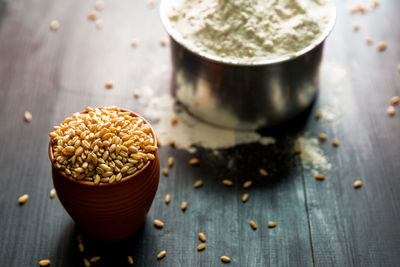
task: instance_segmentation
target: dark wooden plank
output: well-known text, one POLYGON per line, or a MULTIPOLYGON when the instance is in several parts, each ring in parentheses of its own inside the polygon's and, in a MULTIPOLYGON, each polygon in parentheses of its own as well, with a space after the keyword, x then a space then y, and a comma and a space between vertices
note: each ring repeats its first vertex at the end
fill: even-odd
POLYGON ((400 25, 396 19, 400 6, 400 2, 384 2, 375 10, 363 15, 349 15, 349 8, 358 4, 354 1, 338 1, 338 18, 335 30, 327 43, 321 79, 321 93, 316 107, 335 106, 338 116, 334 122, 317 122, 311 117, 305 128, 314 135, 324 131, 330 138, 337 137, 340 142, 340 147, 336 149, 331 146, 330 141, 322 145, 333 166, 324 182, 315 181, 311 173, 305 171, 305 182, 315 262, 315 266, 398 266, 400 259, 397 247, 400 243, 399 212, 400 203, 398 193, 400 187, 399 162, 400 144, 398 138, 400 123, 398 115, 392 118, 385 113, 391 97, 400 93, 399 76, 395 66, 400 62, 399 37, 398 33, 400 25), (385 41, 388 45, 387 51, 379 53, 376 49, 377 41, 385 41), (353 189, 353 182, 359 179, 363 181, 363 188, 353 189), (373 46, 366 46, 365 36, 370 36, 375 40, 373 46), (360 32, 353 32, 352 23, 360 23, 360 32))
POLYGON ((142 113, 144 106, 132 97, 134 89, 150 86, 160 93, 168 93, 171 70, 168 49, 159 46, 159 40, 166 36, 159 21, 157 9, 149 9, 144 1, 108 2, 101 16, 104 20, 104 28, 100 31, 96 29, 94 23, 87 20, 87 13, 93 8, 94 2, 68 1, 9 1, 5 6, 0 23, 0 95, 0 164, 2 171, 0 178, 0 227, 7 230, 0 232, 0 266, 36 266, 38 259, 51 258, 53 266, 81 266, 83 257, 99 255, 104 258, 96 266, 127 266, 126 255, 133 255, 137 266, 215 266, 221 263, 219 257, 224 254, 232 256, 232 266, 312 266, 312 257, 301 170, 292 155, 293 139, 284 136, 279 138, 277 145, 266 148, 256 145, 244 146, 224 151, 217 157, 208 151, 201 150, 196 154, 201 160, 201 166, 192 167, 187 164, 191 154, 166 147, 159 149, 163 167, 169 154, 176 156, 176 162, 168 177, 162 177, 158 193, 145 225, 136 235, 124 241, 111 243, 96 241, 84 234, 85 252, 79 253, 75 235, 81 232, 63 210, 57 199, 49 199, 48 195, 51 188, 50 166, 47 154, 48 131, 66 116, 87 106, 119 105, 142 113), (250 200, 244 204, 239 200, 244 192, 240 185, 245 179, 254 179, 255 185, 249 190, 250 200), (198 231, 204 231, 208 237, 206 250, 200 253, 196 252, 198 231), (57 32, 49 31, 49 21, 56 18, 62 24, 57 32), (17 198, 25 192, 31 195, 27 204, 18 207, 17 198), (154 229, 151 221, 156 218, 162 219, 166 225, 162 230, 154 229), (263 180, 256 171, 262 166, 270 171, 271 175, 263 180), (25 109, 33 113, 33 121, 28 124, 22 120, 25 109), (226 188, 220 184, 223 178, 231 178, 235 184, 233 188, 226 188), (167 257, 158 263, 155 256, 162 248, 168 251, 167 257), (196 179, 204 179, 204 188, 195 190, 192 185, 196 179), (106 90, 103 83, 111 79, 117 81, 114 89, 106 90), (180 209, 180 201, 189 201, 189 207, 184 214, 180 209), (172 193, 172 202, 167 206, 163 201, 165 193, 172 193), (136 50, 130 47, 131 38, 137 38, 140 42, 136 50), (259 229, 255 232, 248 226, 251 219, 258 223, 259 229), (275 220, 279 226, 274 229, 267 229, 268 220, 275 220))

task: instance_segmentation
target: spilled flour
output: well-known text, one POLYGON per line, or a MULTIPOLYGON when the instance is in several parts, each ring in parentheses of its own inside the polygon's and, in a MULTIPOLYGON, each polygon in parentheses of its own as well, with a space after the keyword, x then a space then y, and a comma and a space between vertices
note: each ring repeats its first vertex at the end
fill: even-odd
POLYGON ((315 138, 309 138, 302 136, 297 139, 298 145, 302 151, 300 155, 303 168, 307 170, 311 170, 315 174, 319 171, 326 171, 331 169, 332 167, 320 146, 319 145, 319 141, 315 138))
POLYGON ((184 149, 192 153, 196 151, 196 146, 214 150, 232 147, 244 144, 256 143, 257 142, 263 145, 275 144, 275 139, 271 137, 262 137, 259 133, 252 131, 238 131, 230 129, 220 128, 205 123, 195 118, 186 112, 176 112, 174 99, 168 94, 157 95, 151 87, 147 86, 142 91, 143 93, 139 99, 140 102, 146 106, 144 115, 152 121, 152 124, 156 131, 161 144, 167 144, 171 141, 175 141, 176 148, 184 149), (178 123, 171 125, 171 118, 178 117, 178 123))

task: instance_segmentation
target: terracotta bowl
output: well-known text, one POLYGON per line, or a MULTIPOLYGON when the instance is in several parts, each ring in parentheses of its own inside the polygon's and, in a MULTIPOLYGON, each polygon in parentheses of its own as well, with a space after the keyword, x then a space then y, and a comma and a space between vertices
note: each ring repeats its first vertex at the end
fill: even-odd
MULTIPOLYGON (((75 222, 79 226, 90 235, 98 239, 105 240, 119 240, 129 236, 139 229, 144 222, 155 196, 159 182, 160 167, 157 152, 154 152, 155 159, 147 162, 140 170, 129 176, 123 177, 121 181, 111 184, 101 183, 95 186, 93 182, 87 181, 77 180, 56 168, 53 156, 52 145, 50 140, 49 147, 49 155, 52 166, 52 177, 54 186, 57 192, 58 197, 65 209, 75 222)), ((133 116, 140 117, 136 114, 128 110, 121 109, 121 110, 131 112, 133 116)), ((153 129, 151 128, 153 137, 156 136, 153 129)), ((157 145, 157 141, 154 137, 154 145, 157 145)), ((149 125, 148 121, 143 120, 149 125)))

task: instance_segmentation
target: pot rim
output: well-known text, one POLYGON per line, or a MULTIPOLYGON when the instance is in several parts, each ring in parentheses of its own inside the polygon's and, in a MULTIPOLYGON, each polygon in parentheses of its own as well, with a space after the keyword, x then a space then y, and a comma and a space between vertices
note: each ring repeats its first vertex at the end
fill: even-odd
MULTIPOLYGON (((122 183, 132 179, 140 174, 154 162, 154 160, 148 160, 144 166, 139 170, 130 175, 123 177, 120 181, 112 183, 113 184, 107 183, 103 183, 101 182, 97 185, 90 181, 82 180, 78 180, 67 174, 63 171, 57 168, 53 155, 52 143, 51 138, 49 142, 49 147, 48 151, 50 160, 54 169, 65 178, 78 184, 86 186, 100 187, 109 186, 115 186, 122 183)), ((155 132, 150 123, 141 116, 134 112, 130 110, 122 108, 118 108, 124 112, 129 112, 135 117, 141 118, 144 122, 150 126, 151 132, 153 136, 154 142, 154 146, 158 146, 158 141, 155 132)), ((87 111, 85 110, 78 113, 87 113, 87 111)), ((157 150, 151 153, 156 155, 157 150)), ((101 107, 98 109, 102 109, 105 107, 101 107)))
POLYGON ((177 31, 175 31, 169 22, 168 16, 166 14, 166 5, 167 0, 161 0, 160 7, 160 14, 162 23, 170 38, 177 42, 181 46, 203 59, 211 62, 234 66, 245 66, 249 67, 254 66, 259 66, 272 65, 281 63, 295 59, 309 52, 322 43, 323 43, 332 31, 336 21, 337 12, 335 2, 332 0, 331 3, 332 5, 330 18, 328 23, 322 34, 309 45, 301 50, 291 54, 272 59, 261 60, 257 61, 251 61, 235 60, 224 58, 205 52, 197 50, 185 44, 184 40, 177 31))

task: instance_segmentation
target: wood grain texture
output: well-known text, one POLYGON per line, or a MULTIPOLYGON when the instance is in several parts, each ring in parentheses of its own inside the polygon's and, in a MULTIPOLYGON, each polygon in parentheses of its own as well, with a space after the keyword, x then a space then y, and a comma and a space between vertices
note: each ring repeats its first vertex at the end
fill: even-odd
POLYGON ((167 177, 161 176, 159 189, 144 226, 134 236, 119 242, 100 242, 84 234, 85 252, 79 252, 76 235, 82 233, 67 215, 57 199, 50 199, 51 171, 47 154, 48 132, 65 117, 88 106, 118 105, 142 113, 144 106, 132 96, 135 89, 150 86, 158 92, 169 92, 171 69, 168 49, 160 46, 159 41, 166 36, 159 19, 158 10, 149 8, 145 1, 124 0, 105 3, 105 9, 98 14, 104 21, 104 28, 99 31, 86 15, 94 8, 95 1, 0 1, 0 197, 0 266, 36 266, 40 259, 49 258, 54 266, 83 266, 83 257, 102 256, 101 260, 92 266, 128 266, 127 256, 132 255, 137 266, 222 266, 220 255, 226 255, 232 258, 231 266, 396 266, 399 262, 400 228, 399 168, 400 144, 398 137, 400 126, 399 116, 387 117, 386 110, 391 96, 400 94, 400 75, 395 68, 400 61, 398 9, 400 5, 397 1, 383 1, 377 9, 362 16, 349 14, 349 9, 356 1, 338 1, 338 22, 326 45, 321 74, 321 92, 311 112, 276 130, 277 144, 266 148, 254 144, 223 150, 217 155, 199 148, 200 166, 193 167, 186 163, 193 155, 168 147, 160 147, 161 167, 167 167, 167 156, 174 155, 176 162, 167 177), (333 149, 328 141, 323 148, 333 166, 323 182, 316 181, 293 154, 294 137, 306 132, 313 136, 323 132, 340 140, 340 148, 333 149), (316 121, 312 115, 320 107, 340 110, 334 122, 316 121), (365 35, 388 43, 388 50, 379 54, 374 46, 365 46, 365 35), (207 248, 201 252, 196 252, 200 230, 207 235, 207 248), (56 32, 49 31, 49 22, 54 19, 60 20, 60 29, 56 32), (23 114, 27 109, 33 114, 32 123, 23 122, 23 114), (26 193, 30 195, 28 202, 20 207, 17 198, 26 193), (162 219, 165 224, 163 229, 153 228, 153 219, 162 219), (243 189, 240 184, 249 178, 255 182, 251 188, 243 189), (110 90, 103 88, 106 80, 114 80, 117 86, 110 90), (257 170, 262 167, 271 172, 267 178, 260 177, 257 170), (359 178, 365 185, 356 191, 351 184, 359 178), (227 178, 233 181, 233 188, 224 187, 220 182, 227 178), (194 189, 192 184, 198 179, 205 180, 202 188, 194 189), (167 256, 158 262, 156 256, 160 250, 167 250, 167 256), (352 22, 361 24, 359 33, 352 32, 352 22), (183 213, 179 207, 182 201, 188 201, 188 209, 183 213), (241 197, 247 191, 250 195, 249 202, 241 203, 241 197), (171 193, 171 203, 167 206, 163 200, 166 193, 171 193), (255 232, 249 227, 250 219, 259 225, 255 232), (267 224, 269 220, 277 222, 277 228, 269 229, 267 224), (139 41, 137 48, 131 48, 130 43, 134 37, 139 41))

